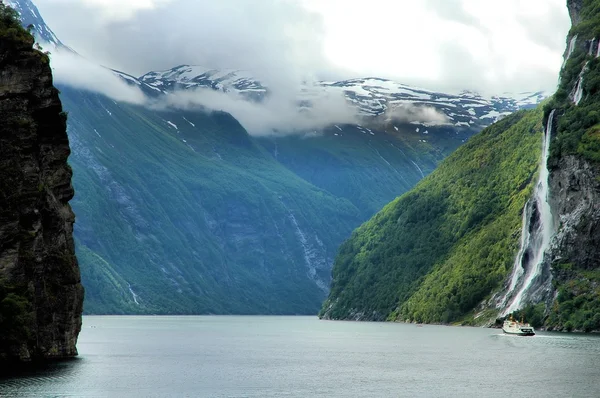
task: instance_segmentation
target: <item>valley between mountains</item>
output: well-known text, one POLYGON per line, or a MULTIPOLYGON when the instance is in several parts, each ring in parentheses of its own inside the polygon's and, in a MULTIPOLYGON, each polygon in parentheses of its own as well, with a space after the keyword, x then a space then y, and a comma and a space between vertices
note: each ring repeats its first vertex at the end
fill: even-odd
MULTIPOLYGON (((75 194, 71 204, 76 215, 74 238, 85 291, 84 311, 89 314, 317 314, 324 318, 488 325, 512 312, 527 315, 536 326, 566 330, 600 330, 600 300, 598 290, 598 137, 600 118, 597 112, 600 16, 597 0, 568 0, 572 23, 557 93, 531 92, 486 97, 474 92, 445 93, 375 77, 305 82, 285 99, 250 71, 183 65, 138 76, 97 66, 98 74, 127 89, 128 96, 120 97, 100 84, 83 86, 56 79, 67 118, 75 194), (276 116, 264 112, 275 103, 276 116)), ((84 60, 55 35, 31 0, 9 0, 57 64, 62 57, 77 65, 84 60)))
MULTIPOLYGON (((308 84, 299 90, 293 115, 319 119, 319 106, 329 97, 343 98, 351 112, 326 125, 276 125, 277 131, 254 126, 250 134, 236 118, 236 112, 228 113, 209 108, 202 98, 212 94, 242 99, 255 107, 269 100, 270 90, 248 72, 182 65, 166 71, 150 72, 138 78, 122 72, 109 71, 140 94, 144 101, 119 101, 102 94, 58 83, 65 109, 69 114, 69 128, 76 195, 72 202, 76 214, 75 241, 86 292, 85 312, 97 314, 315 314, 328 294, 331 281, 331 268, 339 246, 359 226, 387 203, 407 191, 435 169, 439 162, 487 125, 519 109, 534 106, 546 96, 541 92, 485 98, 475 93, 446 94, 375 78, 308 84), (152 103, 175 101, 186 94, 201 98, 190 106, 153 107, 152 103)), ((31 24, 52 52, 74 52, 63 44, 46 24, 32 1, 12 1, 26 26, 31 24)))

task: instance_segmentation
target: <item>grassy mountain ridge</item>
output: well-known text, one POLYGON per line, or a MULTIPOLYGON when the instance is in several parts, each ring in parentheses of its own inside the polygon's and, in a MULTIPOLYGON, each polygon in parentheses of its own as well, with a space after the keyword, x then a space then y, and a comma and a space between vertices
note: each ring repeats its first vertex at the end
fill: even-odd
POLYGON ((321 310, 321 317, 337 319, 406 319, 428 322, 449 322, 459 319, 470 311, 490 293, 489 287, 498 287, 509 272, 518 246, 521 212, 530 194, 541 152, 543 110, 539 108, 532 111, 522 111, 506 118, 480 133, 442 162, 440 166, 414 189, 388 205, 372 219, 360 227, 340 248, 334 267, 331 293, 321 310), (479 285, 481 279, 486 283, 479 285))
MULTIPOLYGON (((363 217, 362 221, 367 220, 393 198, 410 189, 427 174, 431 172, 443 156, 428 155, 434 150, 430 147, 412 147, 404 143, 399 137, 377 130, 366 138, 367 131, 351 125, 345 125, 338 128, 328 128, 318 136, 310 137, 297 136, 269 137, 258 138, 258 142, 268 150, 283 165, 304 179, 338 197, 347 199, 360 209, 363 217)), ((403 136, 408 134, 403 130, 403 136)))

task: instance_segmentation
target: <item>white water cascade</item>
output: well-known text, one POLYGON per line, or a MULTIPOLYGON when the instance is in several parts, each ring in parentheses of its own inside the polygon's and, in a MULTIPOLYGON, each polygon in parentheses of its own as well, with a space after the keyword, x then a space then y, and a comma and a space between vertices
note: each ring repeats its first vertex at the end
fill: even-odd
POLYGON ((583 89, 584 75, 587 71, 587 69, 589 61, 584 64, 584 65, 578 77, 578 79, 574 88, 570 95, 570 97, 575 105, 579 105, 579 104, 583 98, 583 89))
POLYGON ((526 205, 523 216, 523 227, 521 241, 521 247, 516 258, 508 290, 500 302, 499 307, 503 309, 502 317, 521 308, 531 297, 540 286, 544 260, 544 255, 550 244, 554 229, 551 209, 548 200, 549 184, 548 180, 549 174, 547 163, 554 121, 555 109, 549 114, 545 135, 541 168, 538 183, 535 190, 534 196, 526 205))
POLYGON ((573 52, 574 51, 577 39, 578 36, 576 35, 574 36, 573 36, 570 42, 568 47, 567 54, 564 61, 562 66, 561 69, 564 69, 573 52))

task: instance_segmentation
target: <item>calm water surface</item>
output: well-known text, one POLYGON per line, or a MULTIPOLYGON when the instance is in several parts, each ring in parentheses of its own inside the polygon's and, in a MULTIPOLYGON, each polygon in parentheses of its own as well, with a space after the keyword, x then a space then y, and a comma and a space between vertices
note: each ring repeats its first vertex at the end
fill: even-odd
POLYGON ((79 344, 79 359, 56 364, 35 373, 0 378, 0 397, 441 397, 452 396, 505 397, 511 395, 521 397, 600 397, 600 337, 587 335, 538 334, 534 337, 510 337, 490 329, 371 323, 329 322, 310 317, 85 317, 79 344))

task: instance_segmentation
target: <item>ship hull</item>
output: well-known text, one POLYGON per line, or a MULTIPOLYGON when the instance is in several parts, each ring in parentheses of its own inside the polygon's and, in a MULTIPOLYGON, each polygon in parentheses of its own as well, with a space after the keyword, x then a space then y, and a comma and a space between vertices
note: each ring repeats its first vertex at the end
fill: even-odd
POLYGON ((503 329, 503 332, 506 334, 518 336, 533 336, 536 334, 532 331, 511 331, 503 329))

